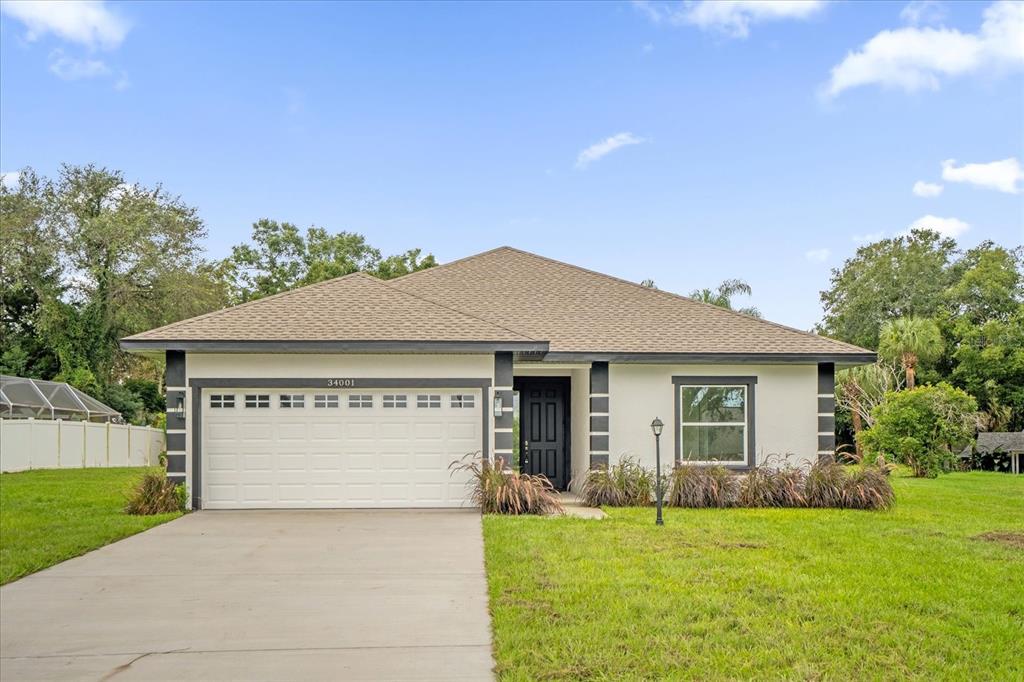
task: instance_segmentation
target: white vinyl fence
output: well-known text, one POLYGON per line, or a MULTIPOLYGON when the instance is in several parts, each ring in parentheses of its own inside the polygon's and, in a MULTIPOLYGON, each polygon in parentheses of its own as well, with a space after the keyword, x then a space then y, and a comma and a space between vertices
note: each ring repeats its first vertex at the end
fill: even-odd
POLYGON ((150 466, 159 464, 159 455, 165 450, 163 430, 149 427, 90 422, 35 419, 0 419, 0 471, 12 472, 35 469, 150 466))

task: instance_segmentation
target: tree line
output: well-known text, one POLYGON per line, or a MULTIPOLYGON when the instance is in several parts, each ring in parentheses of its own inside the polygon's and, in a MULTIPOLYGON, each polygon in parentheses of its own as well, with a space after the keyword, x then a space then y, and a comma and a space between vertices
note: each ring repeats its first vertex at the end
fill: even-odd
POLYGON ((262 219, 253 224, 251 241, 234 246, 229 257, 219 260, 206 258, 201 244, 207 233, 197 209, 159 185, 149 187, 127 181, 122 172, 90 165, 64 165, 54 179, 41 176, 29 167, 20 172, 16 186, 0 185, 0 373, 67 382, 114 407, 130 421, 144 424, 163 412, 161 358, 127 354, 119 349, 119 338, 238 303, 361 270, 388 279, 436 265, 434 257, 417 249, 386 257, 361 234, 313 226, 303 231, 291 223, 262 219))

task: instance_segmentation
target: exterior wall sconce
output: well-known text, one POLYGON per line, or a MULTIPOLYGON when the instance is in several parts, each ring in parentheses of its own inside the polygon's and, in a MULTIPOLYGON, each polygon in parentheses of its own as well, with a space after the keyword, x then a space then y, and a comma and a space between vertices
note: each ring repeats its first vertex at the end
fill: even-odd
POLYGON ((493 416, 496 418, 501 417, 503 413, 503 398, 499 395, 495 395, 493 402, 493 416))

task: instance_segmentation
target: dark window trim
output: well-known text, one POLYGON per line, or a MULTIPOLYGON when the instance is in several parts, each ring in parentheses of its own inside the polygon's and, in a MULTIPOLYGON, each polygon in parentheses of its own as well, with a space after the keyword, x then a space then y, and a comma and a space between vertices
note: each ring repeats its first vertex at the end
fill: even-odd
POLYGON ((756 456, 755 452, 756 440, 755 426, 756 422, 755 416, 756 396, 755 389, 757 382, 757 376, 699 376, 677 375, 672 377, 674 396, 674 461, 677 466, 682 465, 681 452, 681 390, 681 386, 709 385, 745 385, 747 390, 747 399, 748 405, 746 426, 747 446, 746 461, 732 463, 722 462, 721 465, 728 468, 745 469, 753 466, 756 456))
MULTIPOLYGON (((293 388, 303 390, 310 390, 328 388, 329 377, 315 378, 195 378, 189 380, 188 385, 192 392, 192 423, 191 427, 192 449, 192 478, 191 485, 193 510, 202 509, 202 461, 201 457, 202 443, 202 393, 204 389, 229 388, 293 388)), ((412 389, 425 388, 477 388, 480 392, 482 404, 486 404, 487 393, 492 384, 491 378, 405 378, 360 378, 352 380, 354 385, 345 387, 375 389, 402 388, 412 389)), ((489 410, 482 409, 481 456, 488 461, 490 451, 489 422, 489 410)))

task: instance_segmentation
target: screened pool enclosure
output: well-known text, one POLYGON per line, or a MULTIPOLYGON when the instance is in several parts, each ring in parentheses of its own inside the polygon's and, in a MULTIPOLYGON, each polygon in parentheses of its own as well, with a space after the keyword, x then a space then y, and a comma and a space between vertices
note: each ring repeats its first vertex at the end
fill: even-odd
POLYGON ((11 419, 35 418, 40 419, 59 419, 71 421, 111 422, 122 422, 122 417, 117 411, 65 383, 0 375, 0 418, 11 419))

